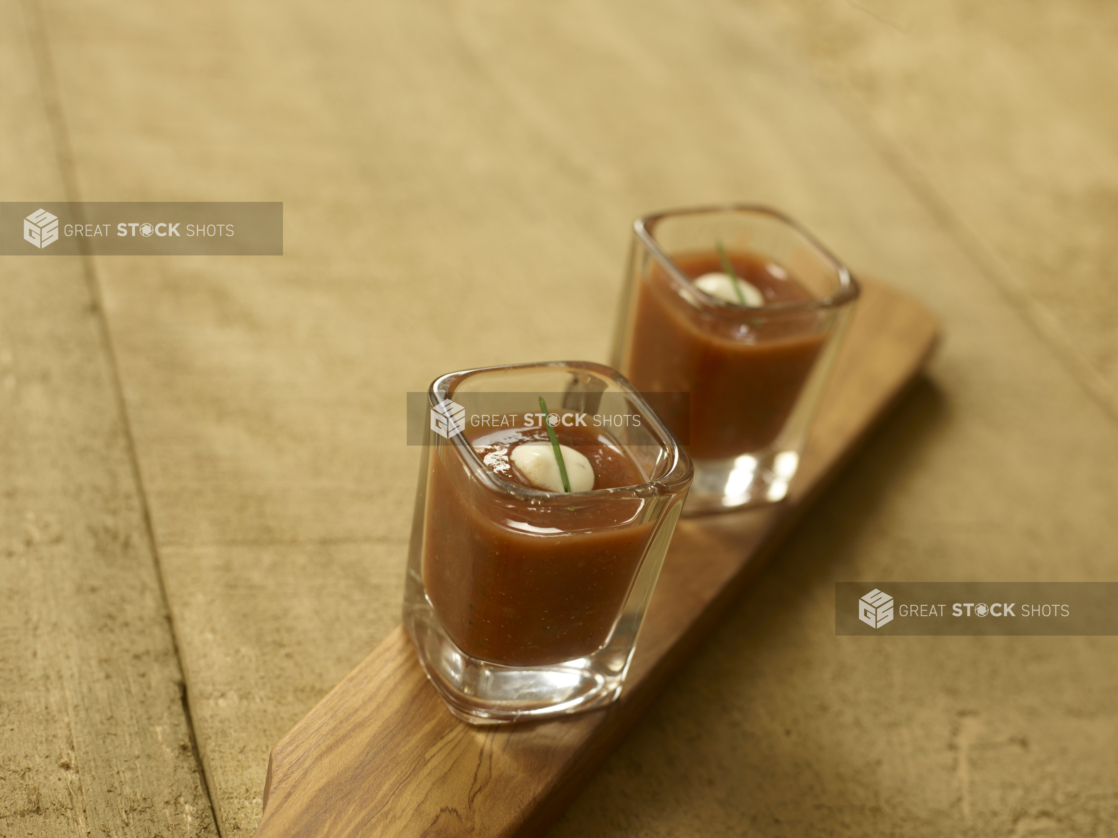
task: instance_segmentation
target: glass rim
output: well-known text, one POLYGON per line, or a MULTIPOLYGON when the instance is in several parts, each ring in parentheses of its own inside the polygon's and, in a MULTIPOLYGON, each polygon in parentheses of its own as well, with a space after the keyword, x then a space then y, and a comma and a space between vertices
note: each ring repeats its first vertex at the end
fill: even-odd
POLYGON ((634 233, 665 271, 689 303, 726 311, 738 315, 756 312, 779 314, 804 312, 838 308, 853 302, 860 296, 860 285, 848 267, 803 226, 781 211, 763 205, 727 203, 666 210, 644 215, 636 219, 633 224, 634 233), (784 224, 811 245, 832 266, 839 278, 839 289, 830 295, 805 301, 770 303, 759 306, 746 306, 718 299, 707 294, 695 294, 694 285, 664 250, 653 235, 654 227, 664 219, 675 216, 710 214, 733 213, 764 216, 784 224))
POLYGON ((586 361, 549 361, 482 367, 447 373, 434 380, 427 390, 431 409, 452 396, 457 386, 469 378, 479 374, 533 369, 576 370, 607 379, 619 386, 627 397, 633 400, 661 439, 661 449, 669 452, 672 458, 664 474, 659 478, 628 486, 569 493, 533 489, 500 476, 485 465, 463 434, 457 434, 446 441, 454 446, 473 477, 494 492, 540 506, 550 502, 565 503, 569 498, 610 500, 670 495, 685 489, 693 477, 693 465, 687 452, 635 387, 618 371, 605 365, 586 361))

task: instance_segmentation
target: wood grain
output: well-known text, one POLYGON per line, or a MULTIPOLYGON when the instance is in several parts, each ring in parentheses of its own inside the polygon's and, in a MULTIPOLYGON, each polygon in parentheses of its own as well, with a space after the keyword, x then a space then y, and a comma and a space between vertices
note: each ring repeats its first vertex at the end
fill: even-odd
MULTIPOLYGON (((131 462, 132 457, 98 313, 81 259, 3 256, 0 267, 0 835, 51 838, 58 836, 180 836, 210 838, 217 835, 184 704, 184 684, 131 462)), ((0 74, 4 87, 0 119, 0 179, 6 200, 68 200, 69 196, 59 162, 57 125, 49 117, 50 76, 44 73, 43 44, 31 6, 0 0, 0 74)))
POLYGON ((1062 357, 1069 370, 1118 418, 1118 286, 1112 280, 1118 249, 1111 231, 1118 227, 1118 106, 1118 6, 1086 0, 1040 0, 1024 16, 1011 0, 976 4, 963 0, 932 4, 885 0, 854 3, 841 0, 818 0, 795 6, 777 0, 758 3, 880 145, 885 148, 914 189, 948 218, 982 267, 1062 357))
POLYGON ((678 527, 644 625, 622 698, 608 709, 554 722, 499 729, 470 727, 452 717, 427 681, 403 629, 399 627, 273 749, 264 794, 264 814, 256 838, 445 835, 509 836, 538 834, 554 821, 733 598, 757 575, 771 552, 926 361, 935 341, 938 326, 925 308, 883 285, 868 283, 811 438, 802 476, 789 502, 774 509, 682 521, 678 527))
MULTIPOLYGON (((1115 573, 1118 424, 1101 412, 975 254, 995 227, 955 223, 979 190, 1004 247, 1025 255, 1054 243, 1104 263, 1115 254, 1107 193, 1108 93, 1117 79, 1099 2, 1076 0, 1055 29, 1000 0, 971 22, 971 3, 923 5, 907 0, 770 4, 815 27, 823 4, 877 22, 897 8, 958 15, 956 31, 925 45, 913 28, 887 48, 865 30, 820 31, 807 56, 757 3, 617 0, 337 3, 328 14, 305 0, 169 3, 24 1, 43 8, 81 193, 100 200, 284 200, 286 255, 281 259, 98 259, 98 269, 189 687, 191 711, 225 838, 245 838, 258 826, 269 748, 389 633, 398 619, 416 456, 401 440, 399 400, 448 369, 560 357, 605 358, 630 220, 653 209, 724 200, 756 200, 786 209, 858 270, 885 276, 934 310, 950 336, 923 383, 783 549, 747 604, 730 614, 554 828, 556 838, 713 834, 980 836, 1042 830, 1109 835, 1118 821, 1118 712, 1106 638, 1062 642, 847 644, 834 637, 829 598, 835 579, 1112 579, 1115 573), (885 74, 852 70, 868 89, 894 90, 896 132, 883 132, 831 84, 847 67, 812 61, 821 52, 878 63, 885 74), (910 139, 925 141, 941 200, 933 200, 895 165, 910 139), (1048 147, 1073 160, 1022 186, 1017 165, 1034 170, 1048 147), (1043 72, 1031 59, 1063 61, 1093 82, 1043 72), (1061 193, 1097 196, 1064 220, 1061 193), (949 156, 935 143, 941 129, 958 133, 949 156), (1013 57, 1005 62, 1006 26, 1015 27, 1013 57), (545 312, 535 307, 541 294, 559 288, 545 312), (965 118, 952 102, 966 92, 965 118)), ((1107 271, 1091 270, 1062 303, 1091 313, 1083 338, 1112 335, 1107 271)), ((1063 294, 1064 271, 1034 270, 1043 294, 1063 294)), ((9 84, 31 65, 9 55, 2 106, 14 114, 9 84)), ((4 146, 16 167, 36 157, 40 144, 10 144, 4 146)))

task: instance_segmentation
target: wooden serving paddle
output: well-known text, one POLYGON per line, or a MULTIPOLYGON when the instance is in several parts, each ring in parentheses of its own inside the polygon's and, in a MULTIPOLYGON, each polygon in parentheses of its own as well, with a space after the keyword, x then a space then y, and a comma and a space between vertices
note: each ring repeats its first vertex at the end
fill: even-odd
POLYGON ((454 719, 428 682, 402 627, 396 629, 273 748, 264 793, 264 813, 255 838, 319 838, 345 836, 525 836, 543 833, 582 787, 730 603, 752 581, 787 532, 918 373, 935 345, 938 329, 935 318, 917 302, 883 284, 863 282, 863 295, 818 415, 791 499, 764 510, 685 520, 679 524, 646 617, 621 698, 610 707, 559 720, 526 725, 474 727, 454 719))

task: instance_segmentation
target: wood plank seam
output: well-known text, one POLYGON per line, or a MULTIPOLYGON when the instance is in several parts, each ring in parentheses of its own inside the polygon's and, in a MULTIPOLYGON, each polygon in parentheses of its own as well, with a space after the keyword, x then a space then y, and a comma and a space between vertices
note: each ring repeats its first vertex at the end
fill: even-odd
MULTIPOLYGON (((129 464, 142 518, 147 548, 153 561, 162 609, 166 619, 172 647, 180 675, 179 688, 184 719, 194 762, 200 775, 215 828, 219 836, 224 834, 210 778, 200 751, 193 718, 190 712, 186 669, 169 600, 131 421, 127 408, 120 371, 93 258, 82 239, 82 270, 97 323, 100 340, 110 374, 117 411, 128 453, 129 464)), ((81 198, 74 159, 51 55, 45 17, 39 0, 22 0, 37 77, 67 201, 80 202, 81 198)), ((83 792, 82 813, 86 811, 83 792)))

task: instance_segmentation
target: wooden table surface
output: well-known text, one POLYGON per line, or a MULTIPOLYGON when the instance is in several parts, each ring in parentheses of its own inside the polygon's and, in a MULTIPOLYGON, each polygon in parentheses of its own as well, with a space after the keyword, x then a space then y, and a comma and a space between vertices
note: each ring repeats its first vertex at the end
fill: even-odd
POLYGON ((269 748, 397 624, 418 452, 404 445, 404 397, 448 369, 551 358, 605 358, 632 217, 654 209, 732 199, 775 204, 799 219, 860 271, 885 278, 930 306, 947 336, 928 373, 735 609, 553 829, 553 836, 1106 836, 1118 832, 1118 641, 1114 638, 836 638, 833 629, 833 582, 855 580, 1118 580, 1118 6, 1087 0, 916 3, 912 0, 584 2, 155 3, 0 0, 0 199, 5 200, 283 200, 284 257, 0 257, 0 834, 7 836, 250 836, 258 823, 269 748))

